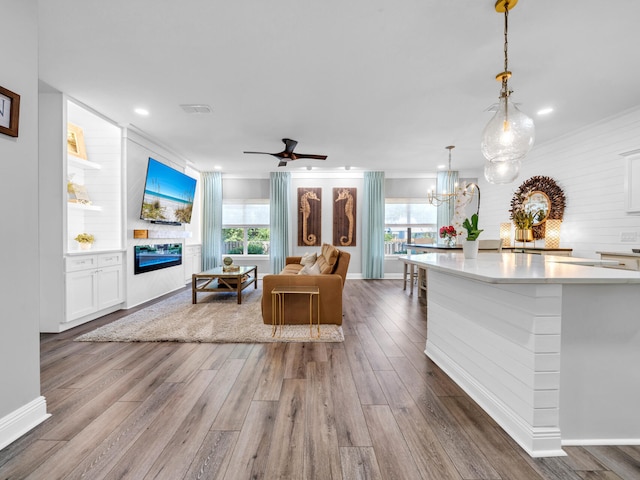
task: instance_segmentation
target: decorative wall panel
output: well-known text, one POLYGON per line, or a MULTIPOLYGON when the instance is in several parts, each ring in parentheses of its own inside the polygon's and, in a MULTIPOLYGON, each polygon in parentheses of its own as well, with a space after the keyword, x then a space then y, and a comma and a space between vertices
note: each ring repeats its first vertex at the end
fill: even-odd
POLYGON ((321 246, 321 232, 322 188, 312 188, 300 187, 297 192, 298 198, 298 246, 321 246))
POLYGON ((356 246, 356 208, 357 188, 333 188, 333 245, 338 246, 356 246))

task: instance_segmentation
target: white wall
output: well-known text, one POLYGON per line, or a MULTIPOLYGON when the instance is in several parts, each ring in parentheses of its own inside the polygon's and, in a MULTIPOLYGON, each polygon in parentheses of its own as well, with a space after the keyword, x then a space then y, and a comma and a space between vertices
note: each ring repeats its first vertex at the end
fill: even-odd
POLYGON ((599 258, 595 251, 623 251, 630 252, 632 248, 640 248, 640 243, 624 243, 619 240, 621 232, 636 232, 640 240, 640 215, 630 215, 625 212, 625 160, 620 154, 640 149, 640 107, 636 107, 618 115, 551 142, 535 146, 524 161, 519 178, 511 185, 489 185, 480 177, 482 197, 480 216, 480 226, 485 229, 485 238, 498 236, 500 222, 509 222, 509 211, 511 198, 522 182, 533 176, 550 176, 563 189, 566 199, 566 205, 561 233, 561 247, 574 248, 573 255, 591 258, 599 258))
POLYGON ((133 253, 134 245, 171 243, 200 244, 200 201, 201 181, 196 171, 187 167, 186 162, 175 154, 128 128, 125 135, 126 181, 127 188, 126 201, 126 280, 126 309, 137 305, 183 287, 185 283, 185 262, 183 245, 183 264, 165 269, 134 275, 133 253), (179 226, 159 225, 140 220, 140 216, 147 166, 149 157, 197 178, 197 186, 192 217, 192 224, 179 226), (192 237, 184 238, 167 233, 168 238, 156 239, 133 239, 133 233, 135 229, 169 232, 189 232, 192 237))
POLYGON ((0 215, 3 220, 2 235, 5 240, 5 248, 0 249, 0 263, 2 267, 3 287, 0 291, 0 303, 2 307, 2 334, 0 338, 0 448, 4 447, 41 421, 46 417, 46 404, 40 395, 39 316, 38 191, 38 63, 37 4, 36 0, 0 0, 0 9, 3 19, 3 38, 10 42, 10 46, 3 49, 0 85, 20 95, 19 137, 15 138, 0 134, 0 177, 2 184, 0 191, 0 215))

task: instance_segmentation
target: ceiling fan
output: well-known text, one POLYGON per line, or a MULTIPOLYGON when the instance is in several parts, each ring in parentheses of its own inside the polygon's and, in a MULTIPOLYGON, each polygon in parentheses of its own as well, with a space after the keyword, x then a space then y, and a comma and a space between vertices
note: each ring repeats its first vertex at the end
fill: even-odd
POLYGON ((246 151, 242 153, 249 154, 265 154, 273 156, 280 160, 278 167, 286 166, 287 162, 305 158, 309 159, 326 160, 327 156, 325 155, 303 154, 297 154, 293 152, 298 142, 297 141, 285 138, 281 140, 285 143, 285 149, 281 152, 277 153, 246 151))

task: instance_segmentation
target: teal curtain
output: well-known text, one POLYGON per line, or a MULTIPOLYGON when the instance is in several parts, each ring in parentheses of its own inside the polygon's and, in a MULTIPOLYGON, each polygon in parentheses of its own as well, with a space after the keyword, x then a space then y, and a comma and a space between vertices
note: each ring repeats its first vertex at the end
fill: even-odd
POLYGON ((291 176, 289 172, 271 172, 270 179, 270 265, 272 273, 279 273, 284 267, 286 258, 290 253, 290 244, 289 240, 290 230, 290 190, 291 176))
POLYGON ((223 202, 222 187, 222 172, 205 172, 202 174, 203 182, 203 246, 202 250, 203 262, 203 269, 207 270, 221 265, 222 247, 222 206, 223 202))
POLYGON ((364 179, 364 190, 363 221, 362 264, 363 278, 368 279, 375 279, 384 278, 384 236, 385 214, 385 198, 384 185, 385 181, 384 172, 365 172, 364 179))

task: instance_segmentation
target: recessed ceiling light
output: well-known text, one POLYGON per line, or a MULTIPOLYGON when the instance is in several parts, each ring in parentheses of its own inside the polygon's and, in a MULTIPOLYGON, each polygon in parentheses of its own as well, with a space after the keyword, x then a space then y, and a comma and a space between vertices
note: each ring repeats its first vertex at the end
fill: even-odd
POLYGON ((222 170, 222 166, 218 165, 215 165, 214 168, 214 170, 222 170))
POLYGON ((442 169, 446 168, 446 165, 442 164, 440 165, 439 166, 438 164, 437 169, 442 169))
POLYGON ((137 108, 134 110, 136 114, 143 116, 147 116, 149 115, 149 111, 143 108, 137 108))
POLYGON ((547 108, 543 108, 537 111, 537 115, 546 115, 551 113, 555 110, 551 107, 545 107, 547 108))

